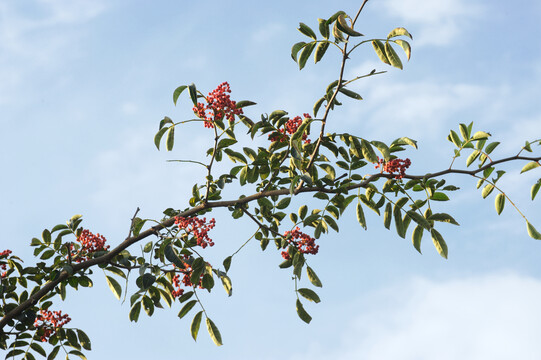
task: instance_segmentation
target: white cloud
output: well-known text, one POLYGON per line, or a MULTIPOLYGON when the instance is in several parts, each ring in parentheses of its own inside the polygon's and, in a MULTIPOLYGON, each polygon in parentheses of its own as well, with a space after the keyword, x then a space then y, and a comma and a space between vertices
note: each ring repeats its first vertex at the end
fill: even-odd
POLYGON ((393 360, 398 359, 433 360, 459 359, 463 360, 538 359, 541 352, 541 343, 537 340, 541 330, 541 313, 537 303, 541 295, 541 280, 509 273, 480 276, 441 283, 418 278, 406 284, 385 289, 377 294, 373 294, 368 302, 372 307, 360 307, 361 314, 355 317, 343 335, 341 343, 333 353, 311 353, 309 359, 338 359, 393 360))
POLYGON ((435 134, 447 135, 449 126, 455 127, 460 122, 469 122, 462 119, 457 120, 456 115, 467 110, 475 111, 479 109, 479 105, 499 96, 500 89, 489 88, 484 86, 462 83, 455 84, 449 83, 436 83, 432 81, 423 81, 408 83, 391 83, 385 80, 376 85, 364 83, 359 87, 352 87, 359 91, 366 100, 361 106, 351 108, 349 119, 354 123, 359 123, 359 118, 370 115, 370 122, 363 122, 363 130, 376 138, 407 136, 417 139, 424 137, 433 138, 435 134))
MULTIPOLYGON (((5 1, 0 3, 0 76, 3 80, 0 86, 0 97, 2 103, 8 103, 22 97, 16 95, 20 85, 32 83, 35 87, 41 76, 61 67, 66 60, 78 54, 77 47, 82 33, 80 25, 94 18, 104 12, 106 8, 105 3, 101 1, 40 0, 28 2, 5 1)), ((23 91, 28 96, 28 91, 23 91)))
POLYGON ((382 4, 387 12, 403 20, 412 27, 410 30, 415 34, 415 44, 417 47, 425 45, 438 45, 438 46, 450 44, 460 33, 464 28, 464 24, 472 18, 479 17, 483 10, 480 5, 460 0, 444 0, 436 1, 414 0, 388 0, 382 4), (413 27, 417 27, 414 32, 413 27))

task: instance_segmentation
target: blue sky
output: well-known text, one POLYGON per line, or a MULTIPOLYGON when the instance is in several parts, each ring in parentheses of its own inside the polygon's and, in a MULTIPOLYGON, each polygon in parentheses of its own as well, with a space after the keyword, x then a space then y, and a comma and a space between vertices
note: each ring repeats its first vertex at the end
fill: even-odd
MULTIPOLYGON (((151 141, 161 118, 166 115, 177 121, 189 118, 191 106, 184 96, 175 108, 171 94, 177 86, 194 82, 205 93, 227 80, 231 85, 233 98, 253 100, 259 104, 246 110, 254 118, 279 108, 298 115, 308 111, 338 73, 337 57, 332 55, 300 72, 289 56, 291 45, 304 39, 296 29, 300 21, 316 28, 318 17, 327 18, 339 9, 354 14, 361 2, 277 1, 258 3, 245 1, 161 2, 136 1, 0 0, 0 113, 3 175, 0 179, 1 249, 9 248, 33 263, 29 239, 78 213, 84 214, 84 226, 105 235, 112 246, 126 237, 130 219, 138 206, 142 217, 158 218, 165 207, 185 208, 192 185, 204 176, 199 168, 169 163, 165 160, 200 156, 211 141, 208 130, 190 123, 181 131, 174 153, 158 152, 151 141)), ((218 288, 203 301, 222 333, 225 345, 217 349, 202 330, 197 344, 189 337, 189 320, 175 317, 180 307, 160 312, 135 324, 129 322, 127 304, 121 305, 110 292, 101 273, 96 270, 93 289, 71 293, 65 302, 55 305, 71 314, 73 326, 82 328, 91 336, 94 350, 88 354, 91 359, 201 356, 228 359, 435 359, 538 359, 540 354, 541 313, 537 304, 541 297, 540 242, 528 238, 523 220, 508 204, 502 216, 495 215, 492 196, 483 202, 474 180, 455 177, 448 180, 463 188, 449 204, 441 204, 440 210, 451 213, 462 226, 440 226, 449 247, 449 260, 441 259, 425 236, 422 257, 412 248, 409 234, 405 241, 382 227, 382 220, 368 213, 368 232, 357 224, 353 210, 345 215, 339 235, 334 232, 320 239, 320 253, 309 261, 323 281, 320 304, 305 304, 314 321, 309 326, 297 319, 291 273, 277 268, 281 255, 270 248, 262 254, 257 243, 250 243, 234 260, 230 273, 235 291, 230 299, 218 288)), ((408 150, 414 174, 448 168, 454 148, 444 138, 461 123, 474 122, 475 129, 489 131, 501 144, 495 153, 499 158, 516 154, 525 141, 541 137, 541 112, 537 103, 541 77, 541 46, 537 38, 541 5, 535 2, 474 1, 370 0, 358 23, 358 30, 371 37, 384 37, 393 27, 404 26, 414 35, 412 58, 402 71, 385 67, 368 46, 353 55, 345 77, 361 75, 374 68, 389 72, 354 86, 366 100, 348 103, 330 116, 329 131, 346 131, 388 142, 403 135, 418 140, 419 150, 408 150)), ((209 251, 208 258, 218 264, 247 239, 255 228, 246 218, 234 223, 226 212, 216 210, 217 226, 212 232, 216 246, 209 251)), ((540 204, 529 199, 530 187, 540 176, 534 171, 518 176, 522 164, 512 164, 501 184, 537 228, 541 228, 540 204)))

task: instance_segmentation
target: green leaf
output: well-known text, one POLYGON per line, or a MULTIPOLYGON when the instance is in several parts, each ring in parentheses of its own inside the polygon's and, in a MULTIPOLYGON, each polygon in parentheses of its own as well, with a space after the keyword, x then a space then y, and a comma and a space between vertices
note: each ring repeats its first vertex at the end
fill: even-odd
POLYGON ((407 210, 407 215, 411 218, 419 225, 428 230, 430 230, 430 224, 422 215, 417 212, 413 210, 409 210, 408 212, 407 210))
POLYGON ((132 307, 130 311, 129 316, 130 321, 133 321, 137 323, 141 308, 141 304, 140 302, 136 302, 132 307))
POLYGON ((143 306, 144 309, 148 316, 152 316, 152 315, 154 311, 154 304, 151 298, 145 295, 142 300, 143 306))
POLYGON ((316 303, 318 303, 321 301, 319 297, 313 290, 306 288, 301 288, 297 290, 299 294, 300 294, 305 298, 316 303))
POLYGON ((434 192, 432 196, 431 195, 430 200, 441 201, 448 201, 449 199, 449 198, 445 193, 439 192, 434 192))
POLYGON ((177 101, 180 95, 187 87, 188 86, 184 85, 182 86, 178 86, 180 87, 176 88, 173 94, 173 100, 176 107, 176 105, 177 101))
POLYGON ((80 358, 83 360, 87 360, 86 356, 81 352, 77 350, 73 350, 69 351, 69 354, 78 356, 80 358))
POLYGON ((418 149, 417 145, 417 141, 407 137, 403 137, 399 138, 394 141, 393 141, 392 145, 409 145, 415 148, 416 149, 418 149))
POLYGON ((174 135, 175 127, 174 125, 170 127, 169 127, 167 131, 166 142, 166 149, 167 151, 171 151, 173 149, 174 143, 174 135))
POLYGON ((228 257, 224 259, 223 264, 226 271, 226 273, 229 269, 231 265, 232 256, 228 256, 228 257))
POLYGON ((196 87, 194 83, 193 83, 188 86, 190 97, 193 103, 193 105, 196 105, 197 103, 197 92, 196 87))
POLYGON ((324 101, 326 100, 325 97, 322 97, 315 103, 313 109, 314 117, 316 117, 319 110, 324 101))
POLYGON ((537 183, 532 186, 531 191, 531 197, 533 201, 539 191, 541 187, 541 178, 537 183))
POLYGON ((477 131, 472 137, 472 140, 485 140, 489 138, 490 134, 486 132, 481 131, 477 131))
POLYGON ((319 28, 319 30, 322 36, 326 39, 328 39, 330 34, 329 24, 326 23, 328 22, 324 19, 318 18, 319 28))
POLYGON ((305 310, 301 302, 297 298, 296 303, 296 308, 298 316, 304 321, 304 322, 309 323, 311 322, 312 318, 305 310))
POLYGON ((446 244, 443 238, 440 233, 436 230, 432 228, 431 233, 433 242, 439 254, 446 259, 448 258, 448 249, 446 244))
POLYGON ((219 274, 219 276, 222 282, 222 284, 228 296, 231 296, 232 294, 232 284, 230 278, 226 275, 222 273, 223 274, 219 274))
POLYGON ((527 221, 527 230, 530 237, 537 240, 541 240, 541 233, 539 233, 531 223, 527 221))
POLYGON ((196 305, 197 301, 198 300, 191 300, 184 305, 178 314, 178 317, 181 319, 196 305))
POLYGON ((485 186, 482 191, 482 197, 485 198, 494 190, 494 185, 490 184, 489 184, 485 186))
POLYGON ((393 214, 395 222, 395 225, 397 233, 400 237, 405 238, 406 230, 404 226, 403 219, 402 221, 401 209, 400 207, 395 205, 393 209, 393 214))
POLYGON ((500 143, 501 142, 493 142, 489 144, 488 144, 485 149, 486 154, 490 154, 500 143))
POLYGON ((299 70, 303 69, 314 48, 316 43, 312 41, 312 43, 307 44, 303 49, 299 58, 298 62, 299 66, 299 70))
POLYGON ((317 45, 316 50, 314 56, 314 62, 316 63, 320 61, 329 47, 330 43, 331 42, 322 42, 317 45))
POLYGON ((435 213, 431 215, 428 218, 429 221, 436 221, 448 223, 456 225, 460 225, 459 224, 451 215, 444 213, 435 213))
POLYGON ((51 352, 49 354, 47 358, 47 360, 54 360, 57 355, 61 347, 60 345, 56 346, 55 346, 51 352))
POLYGON ((109 276, 106 276, 106 280, 109 287, 117 299, 120 300, 121 295, 122 293, 122 289, 118 282, 113 278, 109 276))
POLYGON ((307 266, 307 275, 309 280, 314 286, 322 288, 322 284, 320 280, 315 272, 311 267, 307 266))
POLYGON ((291 197, 286 197, 282 199, 281 199, 276 206, 277 209, 284 209, 288 207, 291 201, 291 197))
POLYGON ((410 60, 411 54, 411 48, 410 44, 406 41, 402 40, 394 40, 394 42, 401 46, 404 51, 406 55, 408 60, 410 60))
POLYGON ((392 205, 389 201, 389 203, 387 203, 384 213, 384 224, 385 228, 390 229, 390 226, 392 218, 392 205))
POLYGON ((238 142, 237 141, 237 140, 226 138, 219 140, 219 142, 217 148, 219 149, 228 147, 238 142))
POLYGON ((386 64, 391 65, 391 63, 387 57, 383 43, 379 40, 372 40, 372 44, 376 53, 381 61, 386 64))
POLYGON ((538 162, 534 161, 527 163, 523 168, 522 167, 521 173, 523 173, 527 171, 531 170, 540 166, 541 166, 538 162))
POLYGON ((505 196, 503 193, 499 193, 495 198, 495 206, 497 214, 500 215, 502 212, 504 208, 505 202, 505 196))
POLYGON ((389 148, 385 143, 378 141, 371 141, 371 145, 372 144, 379 150, 383 157, 385 161, 389 161, 390 159, 390 152, 389 148))
POLYGON ((221 346, 222 344, 222 340, 221 335, 218 329, 211 319, 207 317, 206 319, 207 329, 212 339, 217 346, 221 346))
POLYGON ((397 67, 395 68, 403 69, 403 66, 401 61, 389 42, 386 42, 384 46, 385 51, 387 58, 390 62, 392 66, 397 67))
POLYGON ((306 44, 306 42, 299 42, 295 44, 294 44, 291 51, 291 56, 294 61, 297 62, 297 59, 298 53, 306 44))
POLYGON ((368 161, 373 162, 371 163, 376 163, 378 162, 378 158, 373 149, 370 143, 364 139, 361 139, 362 153, 364 158, 368 161))
POLYGON ((203 311, 199 311, 194 317, 191 324, 190 329, 191 334, 193 339, 196 341, 200 326, 203 313, 203 311))
POLYGON ((185 268, 184 262, 182 261, 177 253, 170 243, 165 246, 164 251, 165 258, 172 263, 178 267, 178 268, 183 269, 185 268))
POLYGON ((313 39, 313 40, 317 40, 317 37, 315 33, 310 27, 305 24, 301 22, 300 24, 299 22, 299 26, 298 30, 303 34, 313 39))
POLYGON ((391 39, 391 38, 399 36, 406 36, 412 39, 412 35, 404 28, 402 27, 398 27, 394 29, 388 34, 387 39, 391 39))
POLYGON ((36 352, 45 357, 47 354, 43 348, 42 346, 35 342, 34 342, 30 344, 30 347, 36 352))
POLYGON ((321 165, 317 165, 326 172, 328 177, 332 180, 334 180, 336 176, 334 168, 331 165, 327 164, 319 164, 321 165))
POLYGON ((360 202, 358 202, 356 209, 356 213, 357 219, 360 225, 366 230, 367 230, 367 226, 365 216, 360 202))
POLYGON ((345 14, 340 14, 337 19, 337 21, 336 25, 337 25, 339 30, 350 36, 356 37, 360 36, 364 35, 356 31, 351 27, 350 26, 346 20, 345 14))
POLYGON ((474 150, 468 157, 466 162, 466 166, 468 167, 478 158, 481 153, 480 150, 474 150))
POLYGON ((339 91, 340 92, 349 97, 358 100, 363 100, 363 98, 357 93, 348 89, 344 88, 340 88, 339 91))
POLYGON ((419 224, 418 226, 416 226, 412 234, 412 241, 413 245, 417 251, 421 254, 422 254, 420 247, 423 234, 424 230, 419 224))
POLYGON ((79 342, 84 349, 90 351, 91 349, 91 343, 90 339, 87 334, 83 331, 79 329, 77 329, 78 339, 79 337, 79 342))
POLYGON ((450 133, 450 138, 454 145, 458 148, 462 147, 462 142, 459 137, 457 133, 455 131, 451 130, 450 133))

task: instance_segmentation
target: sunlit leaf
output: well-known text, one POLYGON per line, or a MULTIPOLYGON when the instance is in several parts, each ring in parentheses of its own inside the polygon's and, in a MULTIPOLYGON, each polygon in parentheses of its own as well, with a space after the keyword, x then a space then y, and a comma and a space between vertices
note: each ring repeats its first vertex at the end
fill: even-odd
POLYGON ((374 40, 373 39, 372 44, 376 53, 381 61, 386 64, 391 65, 391 63, 388 58, 386 54, 384 44, 379 40, 374 40))
POLYGON ((388 34, 387 39, 391 39, 391 38, 399 36, 406 36, 412 39, 412 35, 404 28, 402 27, 398 27, 394 29, 388 34))
POLYGON ((329 47, 330 43, 331 42, 322 42, 317 45, 316 50, 314 56, 314 62, 316 63, 320 61, 329 47))
POLYGON ((203 312, 204 311, 199 311, 194 317, 191 324, 190 329, 191 335, 195 342, 197 339, 198 334, 202 318, 203 312))
POLYGON ((299 70, 303 69, 314 48, 316 43, 313 42, 308 44, 303 48, 298 61, 299 66, 299 70))
POLYGON ((386 42, 384 46, 385 53, 392 66, 397 67, 395 68, 403 69, 403 66, 401 61, 399 57, 395 51, 392 47, 392 45, 388 42, 386 42))
POLYGON ((361 203, 358 203, 356 209, 356 213, 357 219, 360 225, 366 230, 367 230, 366 220, 365 217, 364 212, 362 208, 361 203))
POLYGON ((177 103, 177 101, 180 95, 187 87, 186 85, 182 85, 175 89, 174 93, 173 94, 173 99, 175 106, 177 103))
POLYGON ((297 62, 298 53, 306 44, 306 42, 299 42, 295 44, 294 44, 291 51, 291 56, 294 61, 297 62))
POLYGON ((300 294, 305 298, 316 303, 318 303, 321 301, 319 297, 313 290, 306 288, 301 288, 297 290, 299 294, 300 294))
POLYGON ((446 259, 448 258, 448 249, 446 244, 443 238, 440 233, 436 230, 432 228, 431 233, 433 242, 439 254, 446 259))
POLYGON ((301 302, 297 298, 296 303, 296 308, 298 316, 304 321, 304 322, 309 323, 311 322, 312 318, 305 310, 301 302))
POLYGON ((109 287, 117 299, 120 300, 121 295, 122 293, 122 289, 118 282, 113 278, 109 276, 106 276, 106 280, 109 287))
POLYGON ((495 198, 495 206, 497 214, 500 215, 502 212, 504 208, 506 196, 502 193, 499 193, 495 198))
POLYGON ((173 149, 174 143, 174 135, 175 127, 174 125, 170 127, 169 127, 167 131, 166 140, 166 149, 167 151, 171 151, 173 149))
POLYGON ((408 60, 410 60, 411 56, 411 48, 410 44, 406 41, 402 40, 394 40, 394 42, 398 44, 404 51, 406 55, 408 60))
POLYGON ((346 14, 340 14, 337 19, 337 25, 339 30, 345 33, 350 36, 359 37, 357 36, 362 36, 364 35, 356 31, 350 26, 346 20, 345 15, 346 14))
POLYGON ((221 335, 218 329, 214 323, 211 319, 207 317, 206 319, 207 329, 209 334, 214 342, 217 346, 221 346, 222 344, 222 340, 221 335))
POLYGON ((528 233, 530 237, 537 240, 541 240, 541 233, 539 233, 531 223, 527 221, 527 227, 528 233))
POLYGON ((540 166, 539 162, 533 161, 528 163, 522 168, 521 173, 523 173, 527 171, 531 170, 540 166))
POLYGON ((320 280, 315 272, 311 267, 307 266, 307 273, 309 281, 315 286, 318 287, 322 287, 322 284, 320 280))
POLYGON ((419 224, 418 226, 416 226, 412 234, 412 241, 413 245, 418 252, 422 254, 420 246, 424 230, 419 224))
POLYGON ((317 37, 315 33, 310 27, 305 24, 301 22, 300 24, 299 22, 299 26, 298 30, 303 34, 313 39, 313 40, 317 40, 317 37))

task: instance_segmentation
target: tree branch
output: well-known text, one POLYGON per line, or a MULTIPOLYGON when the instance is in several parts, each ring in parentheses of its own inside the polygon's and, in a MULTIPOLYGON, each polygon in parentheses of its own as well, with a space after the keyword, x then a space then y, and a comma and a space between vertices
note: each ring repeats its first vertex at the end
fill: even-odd
MULTIPOLYGON (((148 229, 142 232, 137 236, 128 237, 120 244, 105 255, 76 264, 72 264, 73 274, 99 264, 110 263, 115 256, 132 245, 152 235, 159 235, 159 231, 165 228, 171 227, 175 221, 175 217, 171 217, 163 222, 148 229)), ((228 207, 248 203, 263 197, 286 195, 290 194, 290 188, 288 188, 261 192, 235 200, 216 201, 204 203, 187 210, 178 213, 177 216, 188 217, 207 209, 228 207)), ((67 271, 62 271, 56 279, 48 282, 39 290, 4 316, 0 321, 0 333, 4 333, 3 329, 9 321, 13 319, 29 308, 36 304, 42 297, 53 291, 55 287, 70 276, 67 271)), ((423 175, 411 175, 405 174, 404 178, 411 179, 426 179, 435 178, 449 174, 461 174, 474 176, 488 168, 498 164, 519 160, 530 161, 541 161, 541 157, 527 157, 517 155, 493 161, 477 169, 471 170, 449 169, 423 175)), ((381 178, 393 179, 395 175, 391 174, 376 173, 369 176, 358 183, 342 188, 337 188, 333 189, 323 186, 304 187, 297 190, 295 194, 302 193, 321 192, 335 194, 346 192, 358 188, 365 187, 381 178)))

